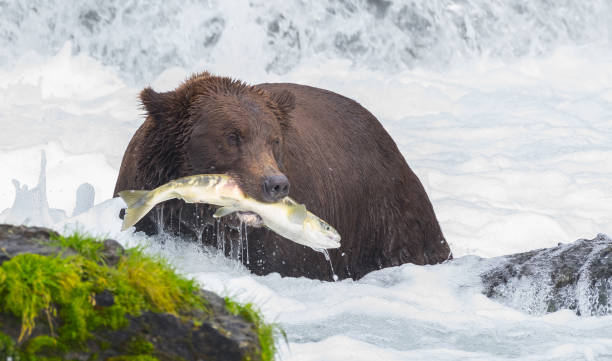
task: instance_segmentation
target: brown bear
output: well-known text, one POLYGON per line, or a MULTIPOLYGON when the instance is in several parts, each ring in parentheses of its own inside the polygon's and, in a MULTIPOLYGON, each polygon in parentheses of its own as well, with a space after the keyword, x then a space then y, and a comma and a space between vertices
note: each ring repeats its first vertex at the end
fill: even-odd
MULTIPOLYGON (((128 189, 152 189, 176 178, 193 174, 224 173, 234 176, 248 195, 263 202, 274 202, 288 195, 336 228, 342 237, 340 249, 329 250, 330 261, 337 277, 359 279, 370 271, 411 262, 419 265, 440 263, 452 257, 424 188, 408 166, 393 140, 373 115, 355 101, 330 91, 303 85, 284 83, 269 83, 250 86, 240 81, 204 73, 194 75, 173 91, 158 93, 148 87, 139 95, 148 116, 132 139, 125 153, 114 193, 128 189)), ((254 220, 246 215, 230 216, 217 223, 210 218, 216 207, 171 200, 160 205, 136 225, 138 229, 153 233, 163 230, 177 234, 187 234, 201 242, 215 246, 239 259, 255 274, 279 273, 284 276, 332 279, 330 264, 321 253, 287 240, 262 227, 243 226, 237 219, 254 220), (247 242, 233 243, 237 237, 247 242)))

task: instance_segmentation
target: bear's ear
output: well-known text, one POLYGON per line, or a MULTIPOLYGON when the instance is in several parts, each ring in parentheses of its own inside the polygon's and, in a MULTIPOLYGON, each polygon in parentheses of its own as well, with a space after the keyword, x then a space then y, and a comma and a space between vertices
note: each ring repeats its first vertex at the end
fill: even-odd
POLYGON ((145 110, 150 116, 157 120, 162 120, 172 114, 175 110, 176 106, 175 93, 174 91, 159 93, 154 91, 150 86, 141 91, 140 95, 140 99, 145 110))
POLYGON ((273 93, 270 96, 271 100, 275 102, 281 111, 286 114, 290 113, 295 107, 295 95, 291 92, 287 90, 284 90, 279 92, 273 93))

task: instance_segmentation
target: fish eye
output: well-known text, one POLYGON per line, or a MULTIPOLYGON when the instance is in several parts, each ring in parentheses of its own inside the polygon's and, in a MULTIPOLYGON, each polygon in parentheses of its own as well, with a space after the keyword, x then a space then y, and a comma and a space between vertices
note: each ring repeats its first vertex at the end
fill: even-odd
POLYGON ((328 224, 325 229, 328 231, 330 231, 331 228, 328 224))

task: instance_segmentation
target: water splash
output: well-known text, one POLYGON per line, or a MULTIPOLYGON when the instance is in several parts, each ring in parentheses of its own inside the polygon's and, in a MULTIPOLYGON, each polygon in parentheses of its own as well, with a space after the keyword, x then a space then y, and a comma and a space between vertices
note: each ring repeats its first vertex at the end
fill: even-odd
POLYGON ((83 213, 92 208, 94 204, 95 194, 95 190, 93 186, 89 183, 82 183, 77 189, 77 195, 76 204, 72 214, 72 217, 76 216, 83 213))
POLYGON ((14 224, 22 224, 42 226, 49 226, 68 217, 64 211, 56 209, 50 209, 47 201, 46 180, 46 153, 41 150, 41 157, 39 177, 37 186, 31 189, 26 185, 21 186, 18 180, 13 179, 13 183, 15 187, 15 198, 11 208, 7 209, 0 214, 0 220, 5 223, 14 224))
POLYGON ((73 42, 72 53, 85 53, 120 71, 125 79, 135 83, 148 83, 165 69, 176 66, 196 71, 203 63, 214 69, 245 69, 249 72, 284 74, 306 60, 317 57, 346 59, 356 64, 390 73, 414 66, 441 68, 461 59, 482 56, 509 59, 549 52, 557 47, 605 40, 609 35, 609 17, 612 11, 609 1, 599 0, 520 1, 454 0, 357 0, 305 2, 301 0, 238 0, 233 2, 188 0, 181 1, 147 0, 101 2, 88 0, 76 3, 60 1, 34 0, 27 1, 10 0, 0 2, 0 47, 4 50, 0 57, 0 65, 12 65, 17 58, 33 48, 44 55, 56 54, 67 40, 73 42), (234 57, 239 53, 251 53, 251 57, 234 57), (198 34, 188 38, 183 34, 198 34))
POLYGON ((536 250, 483 260, 483 263, 488 265, 488 269, 482 275, 485 294, 506 304, 532 314, 542 314, 563 309, 571 309, 579 315, 608 315, 612 310, 612 240, 605 235, 601 234, 591 240, 582 239, 568 244, 561 244, 557 247, 536 250))

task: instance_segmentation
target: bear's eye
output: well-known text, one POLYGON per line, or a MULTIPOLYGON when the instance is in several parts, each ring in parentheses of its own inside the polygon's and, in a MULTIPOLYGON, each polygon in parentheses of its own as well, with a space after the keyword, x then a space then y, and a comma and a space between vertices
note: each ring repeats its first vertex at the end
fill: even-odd
POLYGON ((277 138, 273 140, 273 144, 275 145, 279 145, 280 143, 280 139, 277 138))
POLYGON ((241 141, 241 138, 239 134, 235 133, 229 133, 227 136, 228 141, 230 145, 236 146, 240 145, 241 141))

